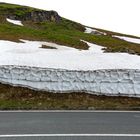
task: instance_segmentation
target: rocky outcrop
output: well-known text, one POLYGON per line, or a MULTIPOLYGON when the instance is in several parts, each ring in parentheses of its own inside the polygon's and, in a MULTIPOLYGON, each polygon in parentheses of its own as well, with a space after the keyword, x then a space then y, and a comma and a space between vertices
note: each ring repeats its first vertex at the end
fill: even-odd
POLYGON ((51 21, 58 22, 62 19, 61 18, 56 11, 49 11, 39 10, 35 10, 37 11, 26 12, 26 13, 21 15, 15 14, 8 15, 7 17, 13 20, 30 21, 36 22, 51 21))

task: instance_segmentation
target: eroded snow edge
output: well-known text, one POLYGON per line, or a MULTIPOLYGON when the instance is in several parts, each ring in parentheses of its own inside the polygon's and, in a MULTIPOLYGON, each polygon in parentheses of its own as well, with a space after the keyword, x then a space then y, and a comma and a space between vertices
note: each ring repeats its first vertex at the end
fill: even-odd
POLYGON ((101 95, 116 96, 123 96, 140 97, 140 70, 136 70, 126 69, 125 70, 121 69, 103 70, 83 71, 56 69, 51 69, 35 67, 19 66, 0 66, 0 82, 2 83, 6 83, 15 86, 19 86, 26 87, 37 90, 41 90, 46 91, 58 93, 82 92, 101 95))

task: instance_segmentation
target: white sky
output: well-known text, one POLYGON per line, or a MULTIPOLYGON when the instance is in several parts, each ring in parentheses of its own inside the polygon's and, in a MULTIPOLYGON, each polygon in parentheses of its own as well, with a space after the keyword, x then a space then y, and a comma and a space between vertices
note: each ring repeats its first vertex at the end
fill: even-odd
POLYGON ((0 0, 0 2, 6 2, 13 3, 30 6, 43 9, 49 10, 53 10, 57 11, 60 15, 67 18, 81 23, 89 26, 101 28, 114 31, 119 32, 140 36, 140 15, 139 17, 140 11, 140 0, 0 0))

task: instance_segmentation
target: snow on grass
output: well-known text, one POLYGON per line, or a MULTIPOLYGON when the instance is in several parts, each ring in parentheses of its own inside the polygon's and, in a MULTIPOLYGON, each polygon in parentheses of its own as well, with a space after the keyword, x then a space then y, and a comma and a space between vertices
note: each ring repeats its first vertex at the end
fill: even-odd
POLYGON ((26 47, 27 49, 27 47, 30 48, 34 49, 37 48, 41 48, 42 46, 43 45, 44 45, 55 48, 58 50, 77 50, 74 48, 70 48, 72 47, 65 46, 50 42, 36 41, 30 41, 21 39, 19 40, 23 42, 22 46, 26 47))
MULTIPOLYGON (((88 44, 89 48, 87 51, 91 51, 95 53, 103 53, 105 51, 103 49, 106 47, 102 47, 102 46, 91 43, 87 42, 88 41, 80 40, 88 44)), ((86 51, 85 49, 84 51, 86 51)))
POLYGON ((64 46, 49 42, 35 41, 31 41, 20 39, 21 42, 20 43, 8 41, 2 40, 0 40, 0 53, 8 52, 15 53, 23 53, 23 54, 27 53, 31 54, 29 53, 33 53, 41 51, 43 52, 43 51, 45 52, 46 50, 48 51, 52 50, 50 51, 54 51, 56 50, 49 49, 44 49, 40 48, 43 46, 41 45, 44 45, 55 48, 58 50, 56 51, 61 50, 76 50, 75 48, 71 48, 71 47, 64 46))
POLYGON ((24 26, 21 21, 17 20, 13 20, 8 18, 6 18, 7 21, 13 24, 21 26, 24 26))
POLYGON ((85 27, 86 31, 85 29, 85 33, 89 33, 89 34, 96 31, 96 30, 93 29, 88 27, 85 27))
POLYGON ((118 36, 114 35, 111 37, 115 37, 129 42, 140 44, 140 39, 128 37, 122 36, 118 36))
POLYGON ((95 34, 106 35, 106 33, 100 31, 87 27, 85 27, 85 33, 91 34, 95 34))
POLYGON ((100 46, 90 43, 87 42, 90 47, 89 50, 85 50, 79 51, 79 50, 63 46, 52 43, 46 42, 32 41, 24 40, 20 40, 23 42, 19 43, 14 42, 1 40, 0 43, 0 65, 10 65, 29 66, 47 68, 63 69, 74 70, 89 70, 110 69, 140 69, 140 56, 128 54, 126 53, 103 53, 102 46, 100 46), (53 47, 57 47, 59 49, 45 49, 39 48, 45 43, 53 47))

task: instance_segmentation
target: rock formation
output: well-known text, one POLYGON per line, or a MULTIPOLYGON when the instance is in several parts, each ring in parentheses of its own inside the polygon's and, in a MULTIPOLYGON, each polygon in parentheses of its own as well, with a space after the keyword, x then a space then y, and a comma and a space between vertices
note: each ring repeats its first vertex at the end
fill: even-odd
POLYGON ((56 11, 47 11, 41 10, 38 10, 34 11, 28 12, 22 15, 18 15, 14 14, 8 15, 7 17, 13 20, 29 21, 37 22, 50 21, 58 22, 62 19, 61 18, 56 11))

